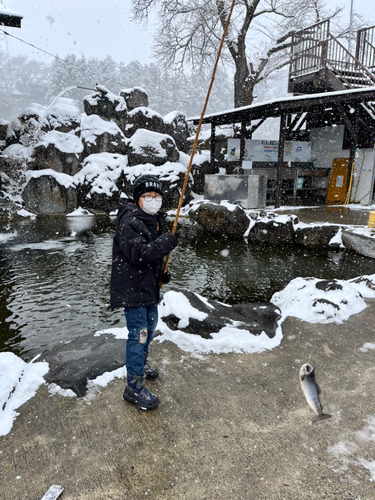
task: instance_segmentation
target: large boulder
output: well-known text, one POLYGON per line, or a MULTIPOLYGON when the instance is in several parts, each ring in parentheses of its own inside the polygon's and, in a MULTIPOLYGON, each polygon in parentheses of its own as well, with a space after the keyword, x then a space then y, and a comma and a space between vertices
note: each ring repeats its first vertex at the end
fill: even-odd
POLYGON ((124 98, 120 96, 117 96, 103 87, 97 86, 97 92, 94 93, 83 98, 84 110, 87 115, 95 114, 106 120, 116 120, 121 121, 126 119, 127 111, 126 103, 124 98))
POLYGON ((206 339, 213 339, 211 334, 217 333, 227 327, 238 328, 242 333, 245 329, 254 336, 265 334, 271 339, 276 336, 279 321, 281 317, 280 309, 272 303, 252 303, 229 306, 216 301, 201 297, 197 294, 188 290, 178 289, 165 294, 159 308, 160 321, 166 324, 169 329, 200 336, 206 339), (174 303, 181 305, 186 302, 187 308, 174 307, 174 303), (188 318, 185 316, 188 311, 188 318))
POLYGON ((190 145, 188 141, 190 134, 185 114, 181 112, 175 111, 164 116, 165 129, 165 133, 166 133, 173 137, 179 150, 185 152, 183 153, 188 153, 190 145))
POLYGON ((211 234, 224 237, 243 237, 249 226, 250 221, 244 210, 241 207, 227 204, 223 202, 219 204, 209 202, 205 202, 194 206, 189 210, 189 215, 193 220, 201 225, 211 234))
POLYGON ((327 225, 321 225, 317 226, 313 225, 307 227, 297 228, 295 235, 296 241, 300 244, 307 247, 331 247, 330 242, 336 235, 340 228, 339 226, 327 225))
POLYGON ((121 190, 123 185, 124 177, 124 172, 127 167, 127 160, 126 156, 116 154, 105 153, 93 154, 84 159, 82 169, 74 177, 74 182, 77 187, 78 205, 93 212, 102 212, 109 213, 117 209, 121 190))
POLYGON ((163 134, 166 132, 165 124, 162 116, 148 107, 137 107, 128 113, 126 120, 126 125, 122 129, 124 133, 127 138, 131 137, 139 129, 145 129, 163 134))
POLYGON ((79 397, 84 396, 88 391, 87 382, 103 374, 117 369, 124 366, 124 339, 118 340, 111 334, 106 334, 98 335, 94 333, 90 333, 77 338, 68 343, 54 347, 50 350, 46 350, 41 356, 40 360, 48 362, 49 366, 49 370, 45 377, 46 383, 54 383, 63 389, 70 389, 79 397))
POLYGON ((122 89, 120 92, 120 96, 124 98, 127 106, 128 112, 138 107, 148 107, 149 105, 148 96, 146 92, 143 88, 139 87, 135 87, 128 89, 122 89))
POLYGON ((290 243, 294 241, 295 237, 295 229, 294 225, 299 223, 297 216, 291 215, 284 215, 276 216, 273 214, 269 214, 268 216, 260 218, 251 228, 248 236, 250 240, 254 240, 260 242, 264 242, 277 244, 284 243, 290 243))
POLYGON ((159 166, 164 164, 169 161, 172 162, 177 162, 179 159, 179 153, 173 138, 167 135, 143 129, 138 129, 131 138, 128 145, 129 149, 128 151, 129 165, 131 166, 150 163, 159 166))
POLYGON ((72 131, 76 131, 78 133, 81 122, 81 115, 79 107, 76 101, 69 98, 59 97, 53 102, 51 106, 47 108, 46 115, 50 128, 60 132, 66 133, 72 131))
POLYGON ((76 135, 72 134, 59 132, 54 130, 47 133, 37 145, 34 149, 32 167, 35 170, 41 170, 50 169, 69 175, 75 175, 80 169, 80 165, 83 155, 83 146, 81 141, 76 135))
POLYGON ((28 172, 28 181, 24 189, 22 196, 26 209, 34 214, 49 215, 61 215, 69 213, 77 208, 77 197, 76 190, 73 184, 70 176, 63 174, 57 174, 52 170, 47 170, 43 172, 28 172))
POLYGON ((123 155, 127 153, 127 140, 116 123, 112 121, 106 121, 96 115, 91 115, 82 117, 81 132, 81 137, 84 149, 84 155, 98 154, 103 152, 120 154, 123 155))

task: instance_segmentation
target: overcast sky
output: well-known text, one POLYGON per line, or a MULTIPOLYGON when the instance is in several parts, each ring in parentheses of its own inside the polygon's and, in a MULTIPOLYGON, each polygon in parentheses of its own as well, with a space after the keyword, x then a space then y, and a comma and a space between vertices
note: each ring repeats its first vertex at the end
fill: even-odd
MULTIPOLYGON (((150 62, 151 58, 152 30, 152 22, 148 28, 131 22, 130 0, 0 0, 0 2, 24 16, 21 29, 11 28, 5 28, 8 32, 37 47, 60 57, 64 57, 69 53, 79 57, 83 54, 87 57, 103 57, 110 55, 117 61, 129 62, 135 60, 145 63, 150 62)), ((12 55, 24 54, 31 58, 35 58, 50 62, 52 58, 11 37, 6 37, 8 43, 0 33, 0 49, 12 55)), ((354 0, 354 9, 364 16, 369 26, 375 23, 375 11, 374 0, 354 0)), ((345 22, 349 23, 351 0, 326 0, 331 5, 345 6, 345 22)))
MULTIPOLYGON (((152 39, 151 28, 146 28, 141 25, 130 22, 130 0, 0 0, 1 3, 23 15, 22 25, 21 29, 13 28, 5 28, 9 33, 46 51, 61 57, 74 53, 78 57, 83 54, 87 57, 103 57, 110 55, 117 61, 129 62, 135 60, 145 63, 150 61, 152 39)), ((46 61, 52 61, 50 57, 11 37, 7 37, 9 53, 13 55, 24 54, 31 58, 42 58, 46 61)), ((7 51, 6 42, 0 35, 0 47, 3 51, 7 51)))

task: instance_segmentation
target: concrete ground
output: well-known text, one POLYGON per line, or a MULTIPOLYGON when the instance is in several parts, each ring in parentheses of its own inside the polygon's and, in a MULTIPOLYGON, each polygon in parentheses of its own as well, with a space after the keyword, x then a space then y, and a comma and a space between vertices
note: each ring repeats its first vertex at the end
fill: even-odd
POLYGON ((359 207, 357 204, 356 208, 351 208, 342 205, 332 206, 324 206, 319 207, 299 208, 288 207, 284 209, 281 207, 276 213, 294 214, 299 218, 301 222, 307 223, 320 222, 326 222, 334 224, 355 225, 363 225, 367 227, 370 213, 374 207, 359 207))
POLYGON ((368 307, 341 325, 314 325, 289 317, 283 324, 284 337, 279 348, 260 354, 214 354, 196 357, 181 351, 173 343, 153 341, 152 360, 161 372, 159 379, 148 384, 162 401, 156 410, 145 412, 120 399, 125 381, 116 379, 92 400, 51 396, 42 386, 35 397, 21 407, 11 432, 0 439, 0 499, 5 500, 39 500, 53 483, 64 486, 61 500, 136 499, 297 499, 375 499, 375 457, 374 445, 375 437, 375 350, 360 350, 365 343, 374 343, 375 300, 367 300, 368 307), (333 415, 331 419, 311 424, 312 412, 308 407, 301 390, 298 375, 300 367, 306 361, 313 365, 322 391, 321 398, 325 411, 333 415))

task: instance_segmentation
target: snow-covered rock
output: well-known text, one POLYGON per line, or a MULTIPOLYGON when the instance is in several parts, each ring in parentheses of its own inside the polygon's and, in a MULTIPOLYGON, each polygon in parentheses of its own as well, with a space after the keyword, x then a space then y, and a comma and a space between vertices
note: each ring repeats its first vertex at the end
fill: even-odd
POLYGON ((82 116, 81 133, 81 138, 83 143, 85 155, 98 154, 103 152, 120 154, 123 155, 127 153, 127 140, 116 123, 112 121, 106 121, 96 115, 82 116))
POLYGON ((128 138, 132 136, 139 129, 145 129, 163 134, 166 132, 165 124, 162 116, 158 113, 148 107, 137 107, 128 113, 126 120, 126 124, 123 130, 126 137, 128 138))
POLYGON ((35 214, 48 215, 60 215, 69 213, 77 208, 77 196, 76 189, 74 185, 72 177, 63 173, 58 173, 51 169, 40 171, 27 171, 27 183, 22 194, 26 209, 35 214))
POLYGON ((242 352, 253 353, 271 349, 279 345, 282 338, 280 323, 281 314, 279 308, 269 303, 253 303, 230 306, 205 298, 188 290, 169 291, 165 294, 158 308, 159 312, 159 320, 157 328, 163 334, 157 338, 160 343, 166 340, 176 343, 180 349, 190 352, 213 352, 217 353, 232 352, 242 352))
POLYGON ((120 96, 125 99, 128 111, 130 111, 138 107, 148 107, 149 105, 148 96, 146 92, 143 88, 139 87, 133 87, 135 88, 123 89, 120 92, 120 96))
POLYGON ((0 436, 8 434, 12 427, 14 419, 20 414, 16 410, 34 396, 40 385, 45 382, 43 377, 48 371, 48 363, 44 362, 32 363, 27 363, 11 352, 4 352, 0 354, 0 436))
POLYGON ((174 111, 165 116, 164 117, 165 128, 165 132, 173 137, 179 150, 188 153, 190 145, 188 139, 190 135, 189 129, 186 120, 186 115, 183 113, 178 111, 174 111))
POLYGON ((175 142, 171 136, 143 129, 138 129, 129 141, 129 149, 128 153, 129 161, 129 165, 133 165, 151 163, 157 166, 162 165, 169 161, 172 162, 177 162, 179 159, 179 154, 175 142))
POLYGON ((335 239, 338 234, 341 230, 340 226, 336 225, 324 224, 319 225, 311 225, 307 226, 297 227, 295 237, 297 242, 304 246, 309 247, 340 247, 340 241, 335 239))
POLYGON ((232 205, 222 202, 219 204, 208 202, 204 202, 197 205, 193 206, 189 212, 189 216, 196 222, 197 222, 207 230, 211 234, 224 237, 243 237, 249 226, 250 221, 244 210, 240 206, 232 205))
POLYGON ((289 243, 294 241, 295 233, 295 229, 294 225, 298 223, 298 218, 293 215, 283 215, 275 216, 273 213, 267 216, 259 219, 253 226, 248 234, 249 240, 254 240, 262 242, 267 242, 275 244, 282 243, 289 243))
POLYGON ((49 123, 49 127, 57 131, 66 133, 77 129, 80 127, 81 119, 81 115, 78 104, 75 100, 63 97, 58 97, 46 111, 46 117, 49 123))
POLYGON ((274 294, 270 301, 281 309, 283 318, 290 316, 296 317, 311 323, 340 323, 347 319, 352 315, 360 312, 366 308, 366 304, 357 288, 349 282, 335 279, 331 280, 320 280, 316 278, 296 278, 289 283, 283 290, 274 294))
POLYGON ((108 213, 117 209, 119 199, 124 177, 124 172, 127 166, 127 157, 122 155, 105 153, 93 154, 85 158, 82 169, 74 176, 73 181, 77 188, 79 205, 90 210, 102 211, 108 213))
POLYGON ((52 169, 58 172, 73 175, 80 170, 80 166, 83 156, 83 146, 80 138, 72 133, 65 133, 54 130, 44 135, 41 141, 35 147, 33 155, 33 169, 38 170, 52 169))
POLYGON ((124 98, 116 95, 104 88, 101 88, 96 92, 83 98, 84 110, 87 115, 95 114, 106 120, 110 120, 114 119, 120 121, 126 118, 127 114, 127 106, 124 98))

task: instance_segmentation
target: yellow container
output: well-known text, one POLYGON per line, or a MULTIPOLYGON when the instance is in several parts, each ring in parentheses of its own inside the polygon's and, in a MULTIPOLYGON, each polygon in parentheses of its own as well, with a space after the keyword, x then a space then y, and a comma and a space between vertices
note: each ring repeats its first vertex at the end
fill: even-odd
POLYGON ((375 229, 375 211, 372 211, 371 213, 370 211, 368 223, 368 228, 372 228, 375 229))

